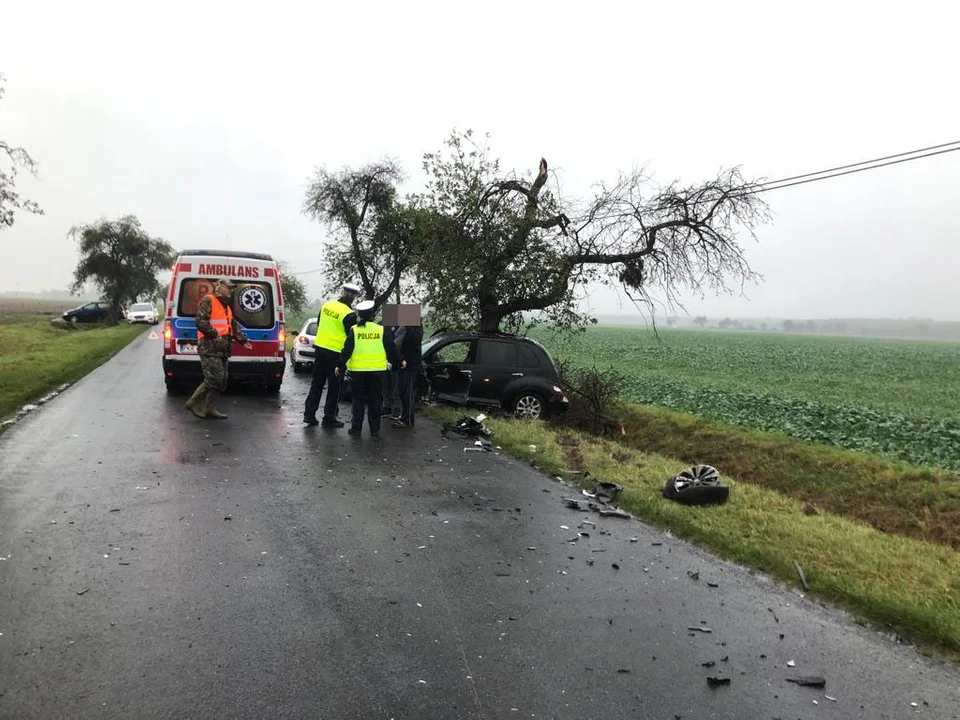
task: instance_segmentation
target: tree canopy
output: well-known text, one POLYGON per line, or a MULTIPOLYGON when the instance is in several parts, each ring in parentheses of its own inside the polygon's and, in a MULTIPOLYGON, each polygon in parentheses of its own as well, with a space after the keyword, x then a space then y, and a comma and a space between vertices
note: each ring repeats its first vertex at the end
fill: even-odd
POLYGON ((123 305, 139 300, 155 298, 161 290, 157 274, 169 268, 177 253, 166 241, 149 236, 135 216, 127 215, 115 220, 102 219, 97 222, 78 226, 71 229, 68 236, 76 240, 79 246, 80 260, 74 272, 73 292, 79 292, 88 281, 92 281, 103 297, 113 304, 116 314, 123 305))
POLYGON ((546 159, 541 157, 535 172, 524 175, 503 171, 498 160, 468 132, 452 132, 441 150, 423 155, 424 191, 399 200, 396 186, 403 176, 396 164, 388 161, 333 175, 321 171, 308 192, 305 211, 347 232, 327 244, 326 256, 334 283, 358 273, 369 296, 381 304, 405 278, 408 296, 422 299, 434 325, 486 331, 513 330, 542 321, 566 328, 581 327, 591 319, 580 309, 582 300, 597 284, 620 288, 637 303, 679 305, 679 292, 729 292, 759 278, 746 261, 738 235, 755 236, 755 228, 769 218, 768 209, 757 193, 758 185, 743 178, 738 168, 723 170, 706 182, 657 184, 642 169, 620 174, 615 183, 595 185, 595 196, 585 202, 563 197, 546 159))
POLYGON ((280 272, 281 284, 285 313, 290 314, 299 314, 310 305, 306 287, 301 279, 288 271, 286 262, 278 261, 278 268, 280 272))

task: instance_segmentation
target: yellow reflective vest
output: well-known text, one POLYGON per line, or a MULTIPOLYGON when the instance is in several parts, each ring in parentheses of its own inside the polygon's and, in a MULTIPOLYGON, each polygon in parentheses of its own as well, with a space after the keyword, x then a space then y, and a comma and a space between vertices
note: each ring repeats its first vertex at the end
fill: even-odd
POLYGON ((347 362, 347 369, 351 372, 365 372, 386 371, 388 362, 386 350, 383 344, 384 328, 374 322, 366 322, 363 326, 353 325, 350 330, 354 337, 354 347, 352 353, 347 362))
POLYGON ((317 334, 314 343, 316 347, 333 351, 339 353, 343 348, 346 341, 346 333, 343 326, 343 319, 353 311, 349 306, 337 300, 332 300, 323 305, 319 314, 317 334))

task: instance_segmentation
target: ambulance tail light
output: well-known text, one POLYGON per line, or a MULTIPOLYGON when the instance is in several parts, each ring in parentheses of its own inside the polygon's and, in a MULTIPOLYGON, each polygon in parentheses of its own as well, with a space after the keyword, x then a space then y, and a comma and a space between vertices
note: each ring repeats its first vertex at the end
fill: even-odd
POLYGON ((172 350, 172 325, 169 320, 165 322, 163 335, 164 339, 164 350, 172 350))
POLYGON ((282 322, 279 327, 277 355, 277 357, 283 357, 285 353, 285 347, 286 339, 285 328, 282 322))

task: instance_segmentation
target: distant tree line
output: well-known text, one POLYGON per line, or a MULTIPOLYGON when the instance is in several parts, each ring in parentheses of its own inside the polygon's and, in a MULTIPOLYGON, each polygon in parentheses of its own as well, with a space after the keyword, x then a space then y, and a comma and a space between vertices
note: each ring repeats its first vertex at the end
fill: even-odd
POLYGON ((694 325, 701 328, 712 327, 725 330, 776 332, 799 334, 814 334, 886 337, 911 339, 960 340, 960 322, 950 321, 938 321, 928 318, 909 318, 901 319, 879 318, 786 319, 779 321, 747 321, 726 317, 714 321, 704 316, 697 316, 692 321, 694 325))

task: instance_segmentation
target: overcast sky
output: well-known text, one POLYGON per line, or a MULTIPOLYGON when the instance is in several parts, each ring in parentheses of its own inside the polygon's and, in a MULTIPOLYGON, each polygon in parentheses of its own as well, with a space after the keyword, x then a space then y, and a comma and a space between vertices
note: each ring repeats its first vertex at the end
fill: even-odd
MULTIPOLYGON (((270 252, 301 272, 318 267, 323 230, 299 213, 306 183, 315 165, 357 166, 388 153, 412 174, 404 190, 416 191, 421 153, 436 150, 454 127, 492 133, 492 148, 506 167, 532 171, 544 155, 570 194, 588 194, 591 184, 646 162, 660 180, 705 181, 721 167, 741 165, 746 175, 774 179, 960 139, 960 97, 956 81, 958 8, 947 2, 608 2, 369 2, 363 3, 63 2, 11 0, 3 4, 0 70, 8 80, 0 107, 0 139, 26 147, 41 164, 39 181, 21 175, 19 190, 45 207, 45 216, 19 215, 13 228, 0 232, 0 290, 64 288, 78 257, 67 232, 75 224, 131 213, 175 247, 215 247, 270 252)), ((775 218, 748 247, 748 260, 766 278, 743 298, 712 297, 687 303, 691 316, 922 317, 960 320, 960 156, 959 152, 767 194, 775 218)), ((596 313, 618 312, 616 296, 604 292, 591 298, 596 313)), ((319 295, 320 276, 302 276, 319 295)))

